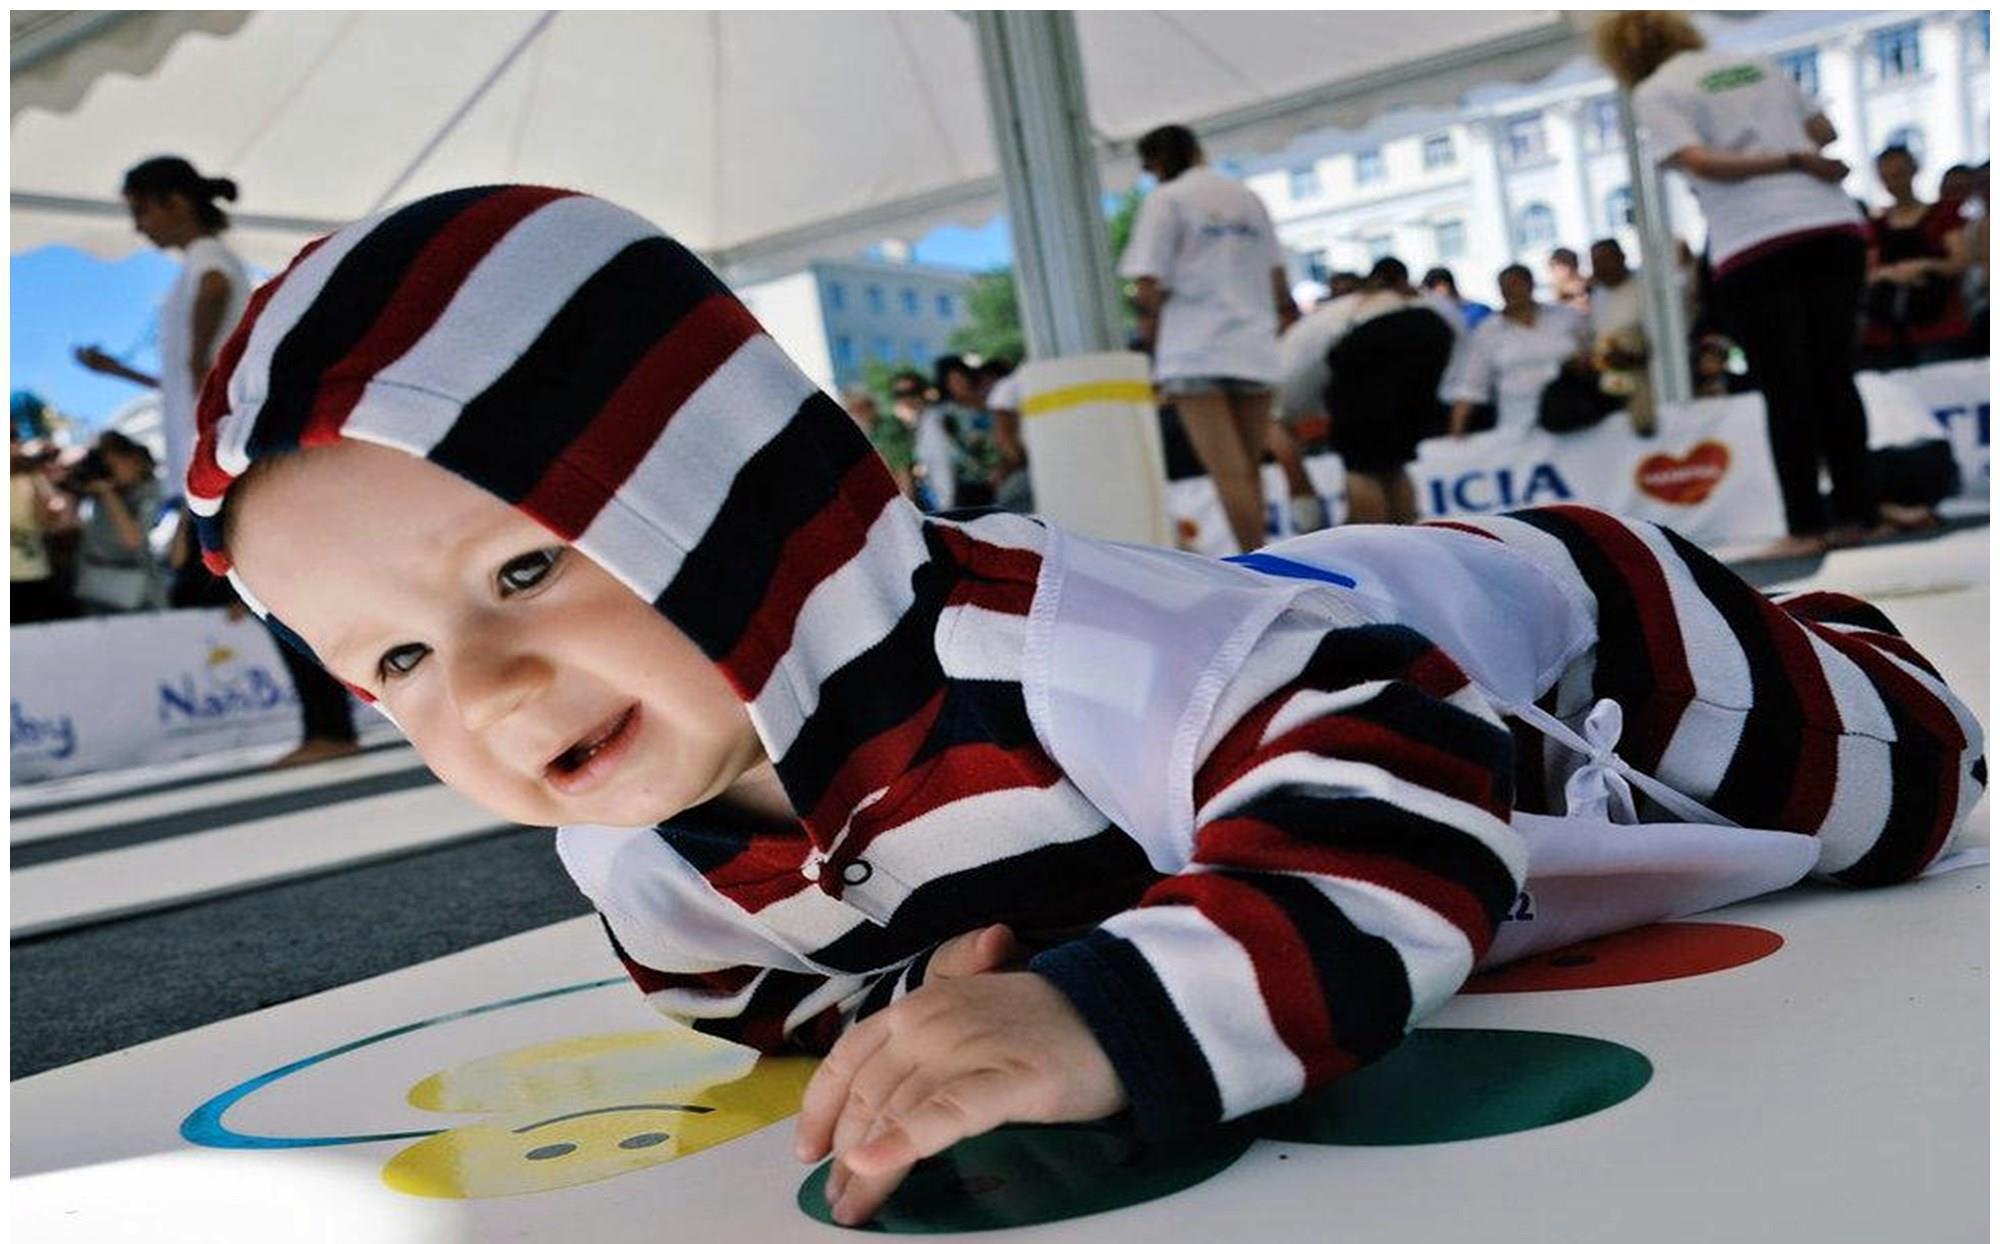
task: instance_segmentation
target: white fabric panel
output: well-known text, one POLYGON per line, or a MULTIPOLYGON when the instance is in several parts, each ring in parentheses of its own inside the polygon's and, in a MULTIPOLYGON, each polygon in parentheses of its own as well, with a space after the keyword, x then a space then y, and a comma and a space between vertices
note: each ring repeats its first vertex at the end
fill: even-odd
POLYGON ((1086 797, 1141 844, 1156 871, 1176 873, 1189 859, 1194 829, 1193 783, 1197 752, 1219 699, 1274 620, 1297 601, 1335 625, 1361 620, 1357 611, 1320 585, 1270 578, 1242 568, 1165 550, 1085 539, 1052 528, 1028 632, 1026 702, 1038 735, 1086 797))
POLYGON ((1305 1087, 1305 1069, 1273 1027, 1250 957, 1240 944, 1192 906, 1158 906, 1126 912, 1108 921, 1102 928, 1127 940, 1142 953, 1190 1031, 1215 1078, 1225 1120, 1298 1095, 1305 1087))
POLYGON ((1405 529, 1363 525, 1328 529, 1268 545, 1262 552, 1347 576, 1357 584, 1347 591, 1376 619, 1408 625, 1442 649, 1496 702, 1511 705, 1533 702, 1595 639, 1594 621, 1586 598, 1575 586, 1497 541, 1451 529, 1405 529), (1505 628, 1492 624, 1499 615, 1509 619, 1505 628))
POLYGON ((1551 817, 1516 812, 1511 822, 1527 847, 1526 919, 1511 918, 1500 926, 1481 966, 1489 967, 1614 932, 1710 910, 1795 884, 1821 859, 1821 841, 1802 834, 1701 824, 1651 822, 1640 828, 1578 817, 1551 817))

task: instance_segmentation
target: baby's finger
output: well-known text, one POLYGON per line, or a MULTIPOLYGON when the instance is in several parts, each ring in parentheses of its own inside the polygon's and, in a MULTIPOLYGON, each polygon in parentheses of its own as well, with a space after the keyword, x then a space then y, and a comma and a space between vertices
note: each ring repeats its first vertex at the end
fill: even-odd
POLYGON ((806 1089, 795 1134, 795 1155, 803 1162, 817 1161, 827 1154, 842 1105, 846 1101, 850 1079, 889 1036, 886 1013, 879 1013, 850 1028, 834 1045, 815 1072, 806 1089))
POLYGON ((927 1084, 938 1077, 938 1072, 925 1070, 906 1042, 891 1041, 879 1047, 871 1058, 850 1078, 847 1096, 840 1106, 831 1142, 833 1154, 842 1155, 871 1134, 889 1102, 898 1096, 905 1083, 914 1078, 927 1084))
POLYGON ((906 1168, 966 1138, 980 1134, 1023 1114, 1023 1088, 1018 1078, 993 1068, 964 1075, 941 1084, 911 1110, 876 1136, 844 1153, 844 1160, 857 1179, 906 1168))
MULTIPOLYGON (((865 1176, 856 1175, 838 1159, 835 1164, 842 1168, 842 1178, 837 1188, 830 1180, 828 1186, 828 1199, 835 1221, 844 1225, 857 1226, 867 1222, 909 1174, 909 1166, 865 1176)), ((878 1123, 867 1135, 866 1139, 872 1141, 886 1130, 887 1123, 878 1123)))
POLYGON ((837 1223, 849 1226, 858 1226, 868 1221, 908 1175, 910 1168, 904 1167, 867 1177, 854 1175, 847 1182, 839 1199, 833 1202, 832 1215, 837 1223))
POLYGON ((1006 956, 1012 953, 1013 937, 1010 929, 1001 923, 954 936, 940 945, 934 953, 924 974, 926 980, 940 980, 966 977, 993 970, 1005 962, 1006 956))

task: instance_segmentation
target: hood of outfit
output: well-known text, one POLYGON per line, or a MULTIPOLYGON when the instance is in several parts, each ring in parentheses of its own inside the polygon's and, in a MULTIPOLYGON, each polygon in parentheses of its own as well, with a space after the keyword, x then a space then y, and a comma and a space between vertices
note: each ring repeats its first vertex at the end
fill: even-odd
POLYGON ((928 531, 853 421, 806 378, 703 262, 640 217, 599 199, 539 186, 489 186, 444 193, 352 226, 313 245, 256 295, 241 329, 227 344, 203 396, 190 491, 208 564, 262 610, 231 566, 218 518, 229 484, 258 459, 351 437, 402 450, 450 471, 527 514, 598 562, 697 644, 736 688, 800 818, 828 846, 859 800, 907 767, 940 708, 937 660, 929 633, 957 572, 948 532, 928 531))

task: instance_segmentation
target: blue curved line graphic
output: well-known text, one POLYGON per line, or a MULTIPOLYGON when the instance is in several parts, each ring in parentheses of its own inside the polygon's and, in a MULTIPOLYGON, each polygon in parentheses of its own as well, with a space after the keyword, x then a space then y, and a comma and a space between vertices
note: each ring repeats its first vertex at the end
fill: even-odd
POLYGON ((628 978, 620 976, 566 986, 481 1005, 407 1024, 326 1050, 249 1079, 203 1102, 184 1119, 179 1129, 182 1138, 192 1144, 219 1149, 281 1149, 316 1147, 419 1138, 440 1133, 444 1128, 389 1133, 316 1137, 279 1137, 251 1135, 234 1131, 223 1122, 223 1116, 232 1106, 270 1084, 332 1058, 421 1029, 510 1007, 621 983, 628 978))
POLYGON ((1326 568, 1263 552, 1251 552, 1221 559, 1268 575, 1321 581, 1352 589, 1358 587, 1358 581, 1348 575, 1326 568))

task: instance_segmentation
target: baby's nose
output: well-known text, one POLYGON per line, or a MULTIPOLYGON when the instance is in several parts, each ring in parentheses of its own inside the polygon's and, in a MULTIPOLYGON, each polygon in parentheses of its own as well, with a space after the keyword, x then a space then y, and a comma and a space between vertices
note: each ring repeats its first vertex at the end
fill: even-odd
POLYGON ((484 732, 532 701, 549 685, 553 673, 547 661, 530 653, 499 651, 474 643, 450 663, 450 689, 465 729, 475 733, 484 732))

